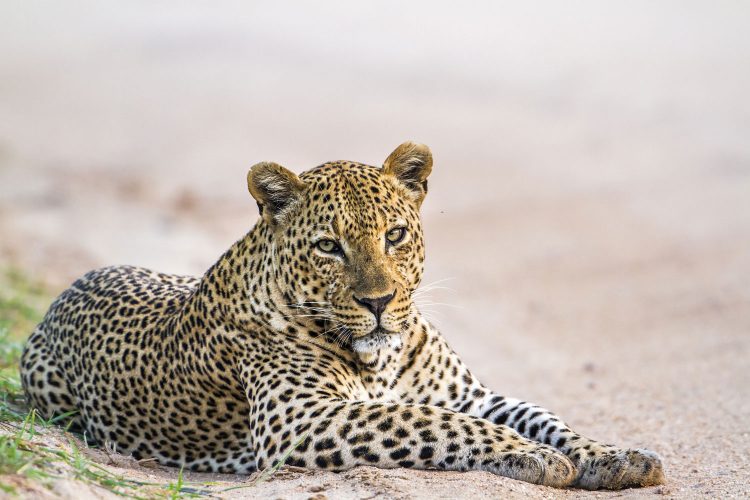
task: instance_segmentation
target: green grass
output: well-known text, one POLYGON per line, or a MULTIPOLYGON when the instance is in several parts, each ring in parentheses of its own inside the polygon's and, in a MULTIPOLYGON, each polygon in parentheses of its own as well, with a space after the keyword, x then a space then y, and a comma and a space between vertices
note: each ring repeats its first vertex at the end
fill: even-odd
MULTIPOLYGON (((0 423, 23 421, 29 413, 26 407, 18 372, 18 365, 23 347, 23 342, 43 316, 43 312, 50 301, 50 295, 42 285, 27 279, 18 270, 0 270, 0 423)), ((3 443, 3 452, 8 451, 7 443, 3 443)))
MULTIPOLYGON (((15 269, 0 269, 0 330, 5 330, 6 339, 16 341, 22 341, 30 334, 36 324, 40 322, 53 297, 43 284, 25 277, 23 273, 15 269)), ((5 353, 12 354, 16 348, 20 349, 20 345, 12 344, 9 352, 4 345, 0 350, 1 356, 0 360, 4 365, 13 359, 5 353)))
POLYGON ((42 419, 36 411, 27 407, 19 377, 18 366, 25 339, 39 322, 52 299, 52 294, 42 285, 27 279, 18 270, 0 270, 0 493, 25 496, 35 487, 49 487, 57 479, 72 479, 93 488, 100 488, 126 498, 164 498, 177 499, 204 496, 207 492, 201 486, 186 483, 181 469, 176 481, 165 484, 136 481, 115 473, 104 466, 89 459, 81 450, 88 445, 56 424, 64 423, 71 415, 63 415, 48 421, 42 419), (67 446, 53 446, 61 436, 67 442, 67 446))

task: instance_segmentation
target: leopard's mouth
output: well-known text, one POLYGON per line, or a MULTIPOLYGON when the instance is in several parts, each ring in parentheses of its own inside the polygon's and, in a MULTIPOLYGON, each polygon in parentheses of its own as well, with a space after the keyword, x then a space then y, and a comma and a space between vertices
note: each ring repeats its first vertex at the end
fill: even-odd
POLYGON ((369 333, 359 337, 353 338, 351 342, 351 346, 352 350, 358 353, 369 353, 387 346, 395 349, 401 346, 401 335, 397 332, 391 331, 379 326, 369 333))

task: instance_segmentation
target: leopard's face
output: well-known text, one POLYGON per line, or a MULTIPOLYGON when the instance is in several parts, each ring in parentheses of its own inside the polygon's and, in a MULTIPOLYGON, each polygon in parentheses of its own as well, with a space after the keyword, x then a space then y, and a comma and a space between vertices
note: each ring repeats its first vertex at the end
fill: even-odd
POLYGON ((355 350, 366 349, 386 343, 396 343, 411 309, 411 298, 422 277, 424 257, 423 237, 417 203, 407 196, 395 178, 383 176, 378 168, 348 163, 328 164, 301 177, 308 187, 299 215, 295 216, 292 226, 296 229, 296 236, 288 239, 282 246, 287 261, 292 261, 298 252, 306 256, 299 275, 308 279, 290 281, 290 286, 307 307, 307 311, 324 317, 333 334, 345 341, 350 341, 355 350))
MULTIPOLYGON (((417 185, 394 172, 387 161, 383 169, 350 162, 332 162, 304 173, 297 180, 298 193, 294 201, 280 210, 273 206, 278 218, 269 221, 274 225, 271 233, 276 281, 289 308, 299 317, 314 321, 336 340, 360 353, 368 353, 385 346, 398 347, 401 341, 401 333, 412 310, 412 295, 422 279, 424 256, 423 234, 419 214, 419 207, 426 191, 425 178, 417 178, 417 185)), ((418 163, 412 154, 407 175, 417 175, 413 170, 427 162, 421 156, 418 163)))

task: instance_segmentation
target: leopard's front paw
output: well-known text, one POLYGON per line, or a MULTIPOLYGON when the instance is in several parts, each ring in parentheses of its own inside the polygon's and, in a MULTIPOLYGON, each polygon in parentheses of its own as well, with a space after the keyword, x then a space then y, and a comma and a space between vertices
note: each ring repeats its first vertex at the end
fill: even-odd
POLYGON ((664 482, 664 474, 661 459, 656 453, 645 449, 623 450, 610 450, 603 454, 581 459, 578 465, 579 473, 574 485, 581 488, 593 490, 602 488, 607 489, 617 489, 658 485, 664 482))
POLYGON ((547 486, 562 488, 570 485, 576 477, 576 468, 572 461, 565 455, 550 447, 543 445, 536 445, 520 450, 516 450, 502 454, 501 459, 494 464, 497 468, 495 472, 508 477, 547 486))

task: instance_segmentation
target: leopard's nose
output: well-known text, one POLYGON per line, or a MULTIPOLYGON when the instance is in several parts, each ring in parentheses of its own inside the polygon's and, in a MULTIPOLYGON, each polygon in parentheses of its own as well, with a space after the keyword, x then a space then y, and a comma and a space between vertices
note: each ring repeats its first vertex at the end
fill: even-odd
POLYGON ((366 308, 375 315, 378 322, 387 304, 391 302, 395 295, 395 291, 387 295, 374 298, 364 297, 359 299, 355 294, 353 297, 356 302, 366 308))

